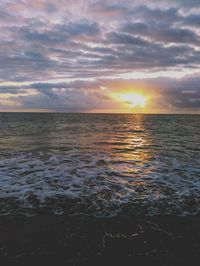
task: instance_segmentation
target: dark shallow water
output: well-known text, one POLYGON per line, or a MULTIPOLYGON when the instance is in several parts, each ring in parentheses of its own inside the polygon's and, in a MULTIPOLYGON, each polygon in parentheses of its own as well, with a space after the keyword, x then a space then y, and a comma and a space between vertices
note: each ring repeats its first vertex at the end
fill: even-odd
POLYGON ((115 216, 120 214, 129 216, 144 215, 189 215, 200 214, 200 116, 196 115, 139 115, 77 114, 44 114, 0 113, 0 214, 24 214, 28 215, 45 214, 68 214, 73 215, 81 214, 102 217, 115 216))

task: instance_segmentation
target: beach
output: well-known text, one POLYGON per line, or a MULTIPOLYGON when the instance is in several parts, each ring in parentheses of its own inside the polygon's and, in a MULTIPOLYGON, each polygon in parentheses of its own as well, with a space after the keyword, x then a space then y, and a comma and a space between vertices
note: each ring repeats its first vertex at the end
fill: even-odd
POLYGON ((1 265, 103 265, 149 265, 156 266, 173 265, 177 266, 190 265, 198 265, 200 254, 199 246, 200 242, 200 216, 188 217, 161 216, 159 217, 135 217, 130 218, 124 217, 99 219, 99 218, 79 216, 75 217, 65 216, 40 215, 34 217, 6 216, 0 218, 0 243, 1 265))

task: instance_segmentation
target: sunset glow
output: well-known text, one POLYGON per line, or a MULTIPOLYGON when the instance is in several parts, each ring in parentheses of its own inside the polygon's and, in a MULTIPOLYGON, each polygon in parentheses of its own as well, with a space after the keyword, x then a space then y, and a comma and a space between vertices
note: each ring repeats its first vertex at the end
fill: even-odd
POLYGON ((174 1, 160 0, 123 1, 89 0, 66 1, 40 0, 24 0, 20 1, 2 0, 0 4, 0 49, 0 59, 1 63, 0 78, 0 111, 8 111, 47 112, 113 113, 125 113, 129 112, 156 113, 200 113, 200 50, 199 46, 200 34, 199 28, 200 20, 198 16, 200 8, 199 1, 193 0, 189 1, 183 0, 174 1))
POLYGON ((141 95, 133 93, 128 93, 120 95, 120 98, 129 105, 131 106, 129 107, 136 108, 145 108, 147 101, 148 97, 146 96, 141 95))

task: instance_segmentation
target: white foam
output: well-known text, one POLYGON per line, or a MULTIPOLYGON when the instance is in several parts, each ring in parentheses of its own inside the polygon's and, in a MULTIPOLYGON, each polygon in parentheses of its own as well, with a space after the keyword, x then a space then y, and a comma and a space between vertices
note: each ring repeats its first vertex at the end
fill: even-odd
MULTIPOLYGON (((183 161, 173 158, 155 158, 142 161, 131 159, 127 160, 120 155, 113 157, 112 154, 100 153, 89 153, 83 154, 76 151, 54 153, 48 152, 28 153, 24 152, 13 154, 0 161, 0 198, 3 199, 15 198, 19 201, 22 208, 32 207, 31 203, 28 199, 30 195, 35 195, 40 202, 41 207, 46 204, 46 199, 50 198, 55 199, 61 196, 66 198, 79 200, 88 202, 93 212, 104 214, 109 213, 111 214, 120 212, 127 204, 131 206, 133 214, 139 210, 143 212, 151 214, 160 213, 171 213, 176 212, 179 214, 199 212, 200 178, 199 163, 198 159, 190 165, 183 161), (188 205, 192 199, 192 208, 188 205)), ((56 213, 61 212, 55 208, 56 213)))

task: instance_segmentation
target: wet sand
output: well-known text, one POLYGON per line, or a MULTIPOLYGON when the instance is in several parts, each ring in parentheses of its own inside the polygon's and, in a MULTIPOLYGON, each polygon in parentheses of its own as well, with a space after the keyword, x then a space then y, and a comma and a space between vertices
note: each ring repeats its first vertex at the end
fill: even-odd
POLYGON ((24 265, 28 266, 33 265, 134 265, 138 266, 145 265, 156 266, 173 265, 178 266, 189 265, 194 266, 199 265, 200 257, 200 216, 186 217, 160 216, 150 218, 126 217, 106 218, 102 219, 86 216, 71 216, 39 215, 34 217, 14 216, 0 216, 0 265, 24 265))

